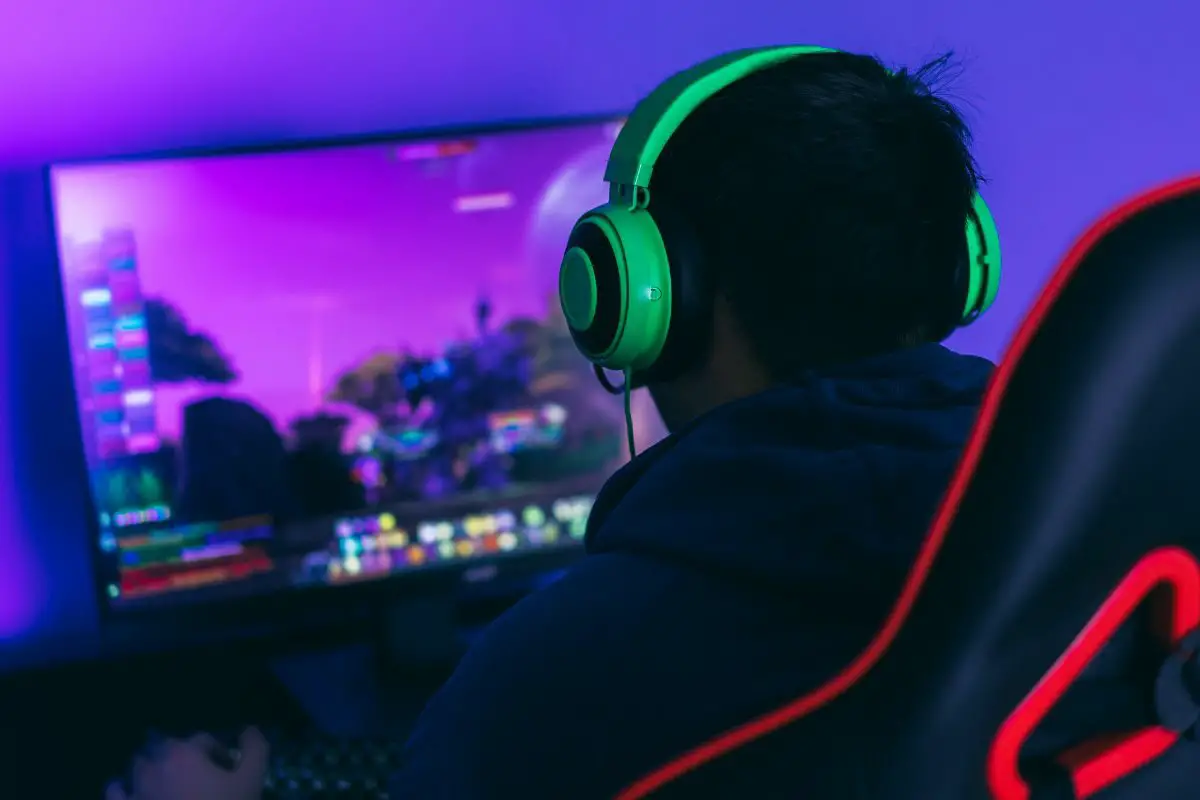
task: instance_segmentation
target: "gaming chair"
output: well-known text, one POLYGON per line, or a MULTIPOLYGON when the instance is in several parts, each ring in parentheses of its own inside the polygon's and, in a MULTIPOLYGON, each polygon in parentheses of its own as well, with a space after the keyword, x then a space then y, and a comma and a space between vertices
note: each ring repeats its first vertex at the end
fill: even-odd
POLYGON ((1200 324, 1200 181, 1200 176, 1166 186, 1127 203, 1096 224, 1068 254, 1020 329, 992 382, 962 461, 895 606, 870 644, 842 672, 793 702, 699 746, 626 788, 618 800, 676 797, 938 800, 1087 798, 1153 800, 1200 797, 1200 666, 1193 651, 1200 642, 1200 324), (1135 642, 1134 665, 1092 687, 1095 707, 1129 691, 1145 713, 1140 727, 1122 732, 1079 730, 1078 742, 1030 763, 1024 745, 1037 727, 1100 652, 1111 653, 1113 635, 1144 609, 1146 636, 1135 642))

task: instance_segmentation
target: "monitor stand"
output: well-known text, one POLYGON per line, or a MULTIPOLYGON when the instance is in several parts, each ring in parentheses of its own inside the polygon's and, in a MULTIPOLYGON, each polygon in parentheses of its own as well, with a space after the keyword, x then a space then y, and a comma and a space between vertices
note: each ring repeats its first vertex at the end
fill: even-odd
POLYGON ((427 701, 447 679, 466 650, 471 637, 537 586, 532 579, 542 572, 519 572, 510 580, 495 580, 494 568, 487 574, 477 574, 475 582, 463 580, 455 586, 404 587, 375 611, 372 634, 366 641, 335 648, 296 653, 277 660, 274 673, 303 707, 317 728, 324 732, 344 736, 380 735, 405 738, 427 701))
POLYGON ((464 650, 455 624, 456 612, 452 591, 397 597, 378 611, 371 637, 337 646, 290 654, 277 659, 273 666, 276 677, 300 703, 317 730, 340 737, 377 736, 405 738, 428 699, 447 678, 464 650))
POLYGON ((410 677, 431 674, 444 674, 454 666, 465 651, 459 632, 457 607, 454 596, 450 592, 397 598, 384 610, 380 623, 379 642, 380 668, 387 674, 410 677))

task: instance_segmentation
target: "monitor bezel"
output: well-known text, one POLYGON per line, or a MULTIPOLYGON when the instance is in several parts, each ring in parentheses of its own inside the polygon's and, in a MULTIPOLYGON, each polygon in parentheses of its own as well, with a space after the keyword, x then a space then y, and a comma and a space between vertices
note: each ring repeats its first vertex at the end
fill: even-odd
MULTIPOLYGON (((491 566, 506 571, 550 572, 580 558, 583 547, 554 546, 545 551, 529 550, 487 556, 337 585, 288 586, 243 596, 220 597, 190 602, 165 594, 163 603, 146 602, 125 606, 113 602, 107 592, 109 558, 100 547, 99 520, 78 413, 71 424, 78 434, 74 454, 87 504, 88 546, 95 601, 101 625, 102 651, 138 649, 126 633, 105 647, 105 631, 120 630, 126 624, 140 628, 153 625, 154 620, 170 617, 169 636, 181 646, 214 626, 248 628, 265 625, 277 628, 283 619, 328 612, 332 601, 340 610, 376 603, 405 587, 415 591, 454 591, 468 574, 491 566)), ((78 167, 293 153, 409 142, 547 131, 622 122, 628 115, 624 113, 592 114, 438 126, 350 135, 278 140, 270 142, 220 146, 200 146, 89 158, 56 160, 41 167, 41 172, 60 307, 65 315, 66 301, 53 173, 57 170, 78 167)), ((79 397, 75 370, 69 365, 73 407, 78 408, 79 397)), ((71 358, 69 333, 64 327, 68 363, 71 358)))

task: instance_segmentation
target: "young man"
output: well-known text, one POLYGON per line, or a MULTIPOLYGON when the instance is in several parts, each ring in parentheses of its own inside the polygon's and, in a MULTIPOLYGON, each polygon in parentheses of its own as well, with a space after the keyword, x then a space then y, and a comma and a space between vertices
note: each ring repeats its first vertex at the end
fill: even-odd
MULTIPOLYGON (((991 366, 985 360, 955 354, 936 343, 964 243, 964 227, 979 180, 960 114, 930 89, 945 59, 915 72, 890 72, 873 58, 832 52, 788 60, 739 80, 702 104, 673 135, 654 170, 651 210, 667 205, 694 230, 717 289, 704 356, 681 376, 647 387, 672 434, 614 475, 599 496, 589 523, 586 560, 563 579, 524 601, 489 628, 427 708, 409 744, 406 769, 395 780, 391 798, 570 800, 610 797, 651 769, 703 741, 820 685, 865 646, 896 596, 971 427, 991 366)), ((227 797, 252 797, 266 758, 256 751, 227 797)), ((162 778, 157 792, 133 793, 135 800, 175 799, 162 778)))
POLYGON ((791 59, 747 76, 703 102, 671 137, 653 172, 650 211, 666 206, 692 229, 717 289, 704 356, 682 375, 647 387, 672 435, 614 474, 600 494, 589 522, 586 560, 559 582, 522 602, 490 628, 423 713, 391 796, 406 798, 605 798, 673 756, 819 685, 865 646, 893 602, 967 437, 992 366, 983 359, 955 354, 938 344, 964 245, 964 229, 979 180, 963 118, 929 85, 947 66, 945 58, 914 72, 890 72, 874 58, 832 52, 791 59))

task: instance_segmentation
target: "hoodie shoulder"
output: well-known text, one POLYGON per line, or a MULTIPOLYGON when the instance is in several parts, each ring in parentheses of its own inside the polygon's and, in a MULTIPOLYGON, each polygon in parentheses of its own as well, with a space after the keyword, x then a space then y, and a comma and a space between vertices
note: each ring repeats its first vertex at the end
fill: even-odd
POLYGON ((867 643, 874 627, 856 614, 830 615, 829 608, 852 608, 855 599, 850 588, 813 589, 785 604, 754 586, 728 586, 717 592, 703 572, 628 553, 592 556, 558 582, 524 600, 490 627, 427 707, 410 740, 393 797, 503 799, 516 797, 583 800, 611 798, 624 786, 683 751, 820 684, 867 643))

